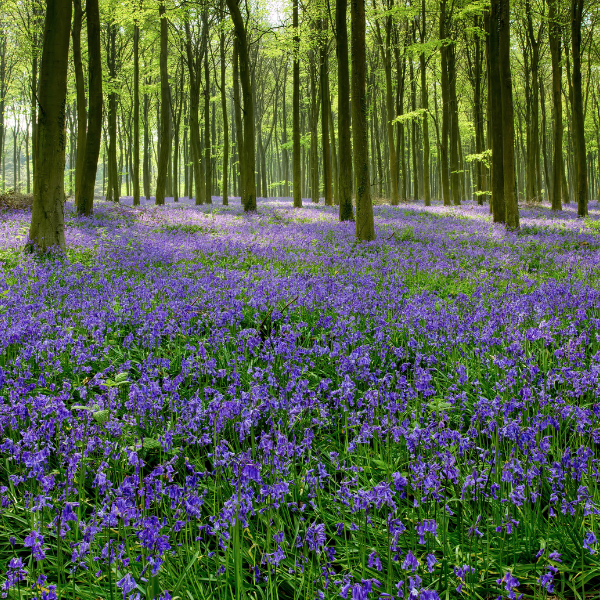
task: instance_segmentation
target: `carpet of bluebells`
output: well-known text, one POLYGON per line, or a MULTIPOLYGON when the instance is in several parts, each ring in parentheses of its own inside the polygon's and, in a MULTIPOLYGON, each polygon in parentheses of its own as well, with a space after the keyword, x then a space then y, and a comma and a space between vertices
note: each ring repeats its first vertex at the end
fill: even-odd
POLYGON ((0 213, 0 596, 23 599, 329 599, 586 598, 600 591, 600 276, 600 208, 594 203, 586 220, 578 220, 572 207, 556 215, 544 208, 522 209, 519 235, 492 224, 486 207, 376 206, 376 242, 356 243, 353 223, 338 224, 335 209, 313 204, 295 210, 288 199, 261 201, 257 213, 245 215, 236 200, 224 208, 216 197, 212 206, 195 207, 186 199, 164 206, 98 203, 93 218, 75 218, 71 203, 66 206, 67 255, 38 258, 22 253, 31 214, 17 210, 0 213))

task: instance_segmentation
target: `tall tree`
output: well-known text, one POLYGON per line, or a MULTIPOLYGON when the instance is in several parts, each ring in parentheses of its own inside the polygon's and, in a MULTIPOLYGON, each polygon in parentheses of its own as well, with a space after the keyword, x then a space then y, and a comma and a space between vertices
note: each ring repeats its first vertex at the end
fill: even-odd
POLYGON ((292 126, 293 154, 292 158, 293 166, 292 170, 293 188, 293 197, 294 207, 298 208, 302 207, 301 170, 300 124, 300 79, 299 42, 300 44, 299 31, 298 0, 293 0, 293 26, 294 30, 293 63, 293 105, 292 126))
POLYGON ((160 118, 160 149, 158 161, 157 182, 155 201, 156 205, 163 205, 165 202, 165 196, 168 165, 171 147, 171 140, 169 123, 170 117, 170 94, 168 74, 168 22, 166 14, 166 9, 164 1, 159 4, 160 26, 160 87, 161 95, 160 118))
POLYGON ((552 210, 562 210, 562 203, 561 199, 562 189, 561 175, 562 176, 563 155, 562 151, 563 137, 562 94, 561 82, 562 78, 561 51, 561 27, 558 15, 558 6, 559 0, 549 0, 549 43, 552 67, 552 95, 554 115, 553 146, 553 152, 551 198, 552 210))
POLYGON ((233 91, 235 118, 235 129, 237 140, 237 151, 238 167, 240 175, 239 180, 240 197, 242 202, 244 197, 243 188, 243 175, 245 172, 243 166, 243 157, 244 149, 243 136, 242 113, 239 85, 239 56, 237 39, 234 35, 233 52, 232 79, 233 79, 233 91))
POLYGON ((503 168, 504 172, 504 198, 506 214, 506 227, 510 229, 519 229, 519 215, 516 192, 514 146, 514 114, 512 90, 512 78, 510 64, 510 0, 500 0, 498 28, 499 63, 501 91, 502 119, 503 168))
POLYGON ((234 25, 237 42, 243 102, 244 137, 243 178, 243 192, 242 201, 245 211, 251 211, 256 210, 256 185, 254 169, 255 161, 255 143, 254 110, 252 92, 250 80, 250 67, 246 26, 236 0, 226 0, 234 25))
POLYGON ((354 220, 352 201, 352 149, 351 132, 350 91, 350 84, 347 29, 347 0, 336 0, 336 26, 338 73, 338 138, 340 159, 338 173, 339 207, 339 221, 350 221, 354 220))
POLYGON ((583 0, 571 0, 571 45, 573 69, 572 74, 572 103, 573 125, 573 142, 575 173, 574 187, 577 206, 578 216, 582 217, 588 215, 587 164, 585 141, 584 116, 584 106, 582 88, 581 53, 581 29, 583 17, 583 0))
POLYGON ((494 222, 504 223, 506 216, 504 197, 504 172, 502 126, 502 106, 499 61, 499 31, 498 27, 500 4, 500 0, 492 0, 489 15, 485 15, 488 33, 487 48, 488 93, 491 151, 492 149, 492 213, 494 222))
POLYGON ((134 23, 133 55, 134 55, 133 92, 133 123, 134 127, 133 140, 133 167, 132 171, 133 185, 133 205, 140 205, 140 200, 139 157, 139 125, 140 111, 139 88, 139 44, 140 30, 137 18, 134 23))
MULTIPOLYGON (((221 104, 223 127, 223 139, 224 143, 223 150, 222 189, 222 205, 228 205, 228 177, 229 155, 229 131, 227 109, 226 78, 225 40, 225 30, 221 28, 220 39, 220 68, 221 80, 220 84, 221 88, 221 104)), ((221 3, 221 10, 223 10, 223 3, 221 3)))
MULTIPOLYGON (((207 49, 204 53, 204 114, 204 122, 205 178, 206 189, 205 200, 207 204, 212 204, 213 181, 211 132, 210 127, 211 105, 211 91, 210 78, 209 53, 207 49)), ((204 9, 202 18, 204 30, 209 32, 208 8, 204 9)), ((208 43, 208 36, 205 41, 208 43)))
POLYGON ((448 63, 449 45, 446 40, 447 32, 447 22, 449 18, 447 14, 447 0, 441 0, 440 5, 439 31, 441 62, 442 119, 442 128, 440 146, 440 162, 443 204, 448 207, 451 204, 450 199, 450 188, 448 168, 448 139, 450 131, 451 116, 450 109, 450 89, 448 69, 448 63))
POLYGON ((351 0, 351 38, 352 60, 352 124, 353 146, 357 214, 356 219, 356 235, 358 240, 367 241, 375 239, 373 212, 370 189, 368 145, 368 131, 366 117, 368 112, 366 82, 366 27, 365 4, 364 0, 351 0))
POLYGON ((88 122, 86 135, 85 148, 81 150, 83 154, 81 184, 76 199, 77 210, 79 214, 89 215, 92 211, 98 161, 101 143, 103 111, 102 76, 99 0, 86 0, 88 59, 88 81, 89 99, 88 122))
POLYGON ((27 244, 29 248, 44 251, 54 247, 65 250, 64 218, 65 121, 69 43, 71 27, 72 0, 47 0, 38 100, 40 109, 38 128, 37 153, 37 166, 34 178, 34 192, 31 224, 27 244))
POLYGON ((205 201, 205 193, 204 176, 200 143, 199 110, 200 85, 203 53, 206 47, 205 40, 208 33, 204 28, 201 38, 193 34, 189 16, 184 23, 186 38, 186 48, 189 82, 190 111, 189 115, 190 123, 190 145, 192 157, 193 175, 195 190, 195 205, 202 205, 205 201))
POLYGON ((77 102, 77 141, 76 150, 77 154, 75 172, 75 197, 77 198, 80 189, 83 164, 86 135, 87 117, 86 100, 82 60, 81 47, 81 34, 83 13, 81 0, 73 0, 73 26, 72 31, 73 53, 73 60, 75 75, 76 92, 77 102))
MULTIPOLYGON (((426 58, 424 50, 420 55, 421 83, 421 104, 423 111, 423 171, 424 175, 423 186, 424 202, 425 206, 431 206, 430 182, 429 180, 430 162, 429 125, 429 120, 428 110, 429 112, 426 64, 426 58)), ((420 40, 423 48, 425 44, 426 30, 426 5, 425 0, 422 0, 421 9, 420 40)))
POLYGON ((328 75, 329 71, 328 52, 327 26, 328 21, 326 16, 321 19, 322 27, 322 36, 320 52, 320 81, 321 103, 321 124, 323 167, 323 173, 324 183, 323 188, 324 200, 326 205, 333 205, 333 199, 331 165, 331 155, 329 141, 329 115, 330 111, 329 102, 329 80, 328 75))

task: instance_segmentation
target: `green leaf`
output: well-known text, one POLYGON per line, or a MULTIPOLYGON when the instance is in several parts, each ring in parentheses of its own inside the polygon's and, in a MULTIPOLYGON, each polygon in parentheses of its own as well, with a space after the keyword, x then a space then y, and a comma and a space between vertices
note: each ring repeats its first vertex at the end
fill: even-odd
POLYGON ((153 450, 161 448, 161 445, 159 441, 155 439, 151 438, 144 438, 143 443, 143 448, 147 450, 153 450))
POLYGON ((108 410, 99 410, 95 412, 94 411, 93 416, 94 420, 100 424, 104 423, 107 420, 108 416, 108 410))

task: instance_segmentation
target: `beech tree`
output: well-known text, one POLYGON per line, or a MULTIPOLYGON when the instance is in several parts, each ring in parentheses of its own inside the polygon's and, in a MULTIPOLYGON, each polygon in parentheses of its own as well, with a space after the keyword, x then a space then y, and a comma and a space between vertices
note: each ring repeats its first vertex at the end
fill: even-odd
POLYGON ((48 0, 46 10, 43 48, 41 61, 38 99, 40 112, 37 131, 36 156, 36 170, 34 176, 34 185, 32 219, 27 244, 29 248, 44 251, 54 248, 65 249, 64 225, 64 199, 65 137, 65 110, 67 86, 68 57, 71 25, 72 7, 72 0, 48 0))

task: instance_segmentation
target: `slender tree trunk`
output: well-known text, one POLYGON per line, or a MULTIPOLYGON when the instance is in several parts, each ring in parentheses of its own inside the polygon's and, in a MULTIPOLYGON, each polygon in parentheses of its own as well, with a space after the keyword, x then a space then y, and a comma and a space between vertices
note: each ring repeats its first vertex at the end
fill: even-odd
POLYGON ((554 117, 553 148, 552 192, 551 205, 553 210, 562 210, 562 201, 561 203, 563 160, 562 154, 563 132, 563 122, 561 88, 562 75, 561 54, 561 30, 557 12, 558 0, 549 0, 549 40, 552 68, 552 93, 554 117))
POLYGON ((330 144, 332 152, 333 177, 334 195, 334 203, 339 206, 339 183, 338 162, 335 137, 335 132, 332 109, 331 108, 331 100, 330 98, 328 108, 329 122, 330 144))
MULTIPOLYGON (((201 64, 202 56, 195 56, 193 46, 191 33, 188 22, 185 23, 186 41, 186 52, 188 59, 188 63, 190 109, 190 141, 193 181, 195 193, 195 204, 200 205, 204 204, 205 198, 205 189, 201 163, 202 159, 200 145, 199 108, 199 99, 201 64)), ((209 35, 206 30, 203 35, 209 35)))
POLYGON ((456 80, 457 76, 456 63, 456 44, 452 43, 448 48, 448 60, 447 65, 448 69, 449 91, 449 98, 450 104, 449 108, 450 128, 450 171, 452 200, 454 205, 460 205, 460 177, 459 172, 460 168, 458 147, 459 143, 458 112, 458 104, 456 90, 456 80))
POLYGON ((318 157, 318 115, 319 111, 317 97, 317 78, 315 62, 316 62, 316 53, 314 53, 310 62, 310 86, 311 94, 310 119, 310 178, 311 200, 314 204, 319 202, 319 186, 318 157))
POLYGON ((339 166, 339 221, 350 221, 354 220, 352 201, 352 143, 351 139, 350 86, 347 27, 347 0, 336 0, 336 24, 338 71, 338 136, 340 161, 339 166))
POLYGON ((492 0, 489 19, 485 19, 489 21, 488 52, 488 84, 489 88, 488 99, 490 109, 492 161, 492 212, 494 222, 504 223, 506 218, 504 195, 504 174, 502 124, 502 106, 499 59, 499 37, 498 24, 500 8, 500 0, 492 0))
POLYGON ((76 205, 80 215, 82 212, 77 205, 77 199, 80 191, 85 145, 87 117, 85 88, 81 52, 81 44, 82 12, 81 0, 73 0, 73 8, 74 6, 72 35, 73 45, 73 59, 75 75, 77 103, 77 155, 75 173, 75 193, 76 205))
MULTIPOLYGON (((481 86, 483 74, 482 71, 482 64, 481 41, 476 34, 474 42, 475 47, 474 56, 474 75, 473 79, 474 87, 474 108, 475 150, 476 155, 481 155, 484 150, 483 117, 481 86)), ((482 160, 478 160, 475 165, 476 171, 477 189, 476 200, 479 205, 483 205, 483 193, 487 188, 485 181, 485 166, 482 160)), ((477 28, 481 25, 480 17, 475 17, 474 23, 477 28)))
POLYGON ((515 186, 514 132, 514 115, 512 91, 512 79, 510 67, 510 0, 500 0, 499 25, 499 59, 502 109, 502 133, 504 180, 504 195, 506 211, 506 228, 511 229, 519 229, 519 214, 515 186))
MULTIPOLYGON (((545 89, 542 77, 539 78, 540 98, 540 102, 542 117, 542 142, 541 144, 542 148, 544 172, 544 179, 546 191, 546 195, 549 199, 551 193, 552 181, 549 174, 547 134, 546 106, 545 95, 545 89)), ((538 189, 542 189, 541 184, 538 189)))
POLYGON ((283 122, 282 141, 284 146, 282 151, 284 170, 284 180, 285 180, 283 193, 284 197, 289 197, 289 155, 287 147, 288 138, 287 135, 287 110, 286 99, 287 77, 287 73, 288 63, 286 62, 284 69, 283 91, 282 104, 282 118, 283 122))
MULTIPOLYGON (((205 167, 206 199, 206 204, 212 204, 212 197, 213 187, 212 182, 213 178, 212 159, 212 148, 210 124, 211 108, 211 104, 209 58, 209 54, 206 50, 204 57, 204 77, 205 81, 204 94, 204 151, 205 157, 204 161, 205 167)), ((208 9, 205 9, 203 15, 204 30, 208 31, 208 9)))
POLYGON ((294 55, 293 58, 293 114, 292 118, 293 162, 292 174, 293 184, 293 201, 294 207, 298 208, 302 207, 302 184, 301 161, 300 132, 300 79, 299 46, 300 40, 298 30, 299 23, 298 10, 298 0, 293 0, 294 55))
POLYGON ((223 127, 223 138, 224 142, 223 149, 222 199, 223 205, 228 205, 228 175, 229 153, 229 135, 227 111, 226 82, 225 42, 225 34, 222 30, 220 38, 221 83, 221 96, 223 127))
MULTIPOLYGON (((424 110, 423 119, 423 168, 424 178, 423 182, 424 206, 431 206, 431 199, 429 175, 430 167, 430 151, 428 121, 429 117, 428 112, 428 97, 425 52, 420 54, 421 80, 421 105, 424 110)), ((426 26, 425 0, 422 0, 421 27, 420 34, 421 44, 425 44, 426 26)))
POLYGON ((253 101, 250 80, 250 68, 245 24, 236 0, 226 0, 232 17, 238 44, 239 62, 242 93, 244 104, 244 168, 243 203, 245 211, 251 211, 256 210, 256 185, 254 172, 255 158, 255 144, 254 113, 253 101))
MULTIPOLYGON (((329 142, 329 87, 328 72, 329 72, 327 43, 326 38, 321 44, 320 71, 321 105, 321 123, 323 166, 323 176, 324 180, 323 191, 325 205, 333 205, 333 200, 332 180, 331 167, 331 156, 329 142)), ((326 37, 328 21, 326 17, 322 19, 322 29, 326 37)))
MULTIPOLYGON (((108 135, 109 139, 108 152, 108 178, 106 199, 110 201, 119 202, 118 172, 117 157, 117 91, 113 88, 109 94, 108 104, 109 108, 108 115, 108 135)), ((108 25, 107 34, 107 59, 110 81, 116 84, 116 48, 117 26, 116 22, 108 25)))
POLYGON ((150 129, 149 125, 150 111, 150 100, 146 91, 144 94, 144 143, 143 174, 144 197, 147 201, 150 197, 150 188, 151 184, 150 179, 150 129))
MULTIPOLYGON (((417 160, 417 120, 413 118, 411 121, 411 149, 413 172, 413 199, 416 201, 419 197, 419 186, 417 160)), ((410 99, 412 112, 415 113, 417 108, 416 99, 416 82, 414 74, 414 66, 412 58, 409 63, 410 74, 411 94, 410 99)), ((413 43, 416 43, 414 28, 414 25, 412 35, 413 39, 413 43)))
POLYGON ((394 115, 393 100, 392 71, 392 51, 391 47, 392 19, 391 15, 386 17, 385 36, 385 47, 383 51, 383 56, 386 86, 385 94, 386 108, 386 131, 388 140, 389 154, 389 161, 391 196, 391 204, 395 206, 399 204, 398 182, 398 168, 393 125, 393 113, 394 115))
POLYGON ((233 60, 232 72, 233 80, 233 92, 235 111, 235 126, 237 141, 237 152, 239 175, 239 190, 242 203, 244 195, 243 190, 243 151, 244 147, 243 138, 242 117, 241 102, 239 88, 239 62, 238 58, 239 54, 237 38, 234 37, 233 60))
POLYGON ((160 26, 160 77, 161 83, 160 87, 161 95, 160 118, 160 145, 157 172, 157 183, 155 201, 155 205, 164 205, 165 201, 166 181, 167 177, 168 163, 170 152, 170 138, 169 123, 170 103, 167 60, 168 56, 168 23, 166 15, 166 10, 164 0, 159 4, 160 26))
MULTIPOLYGON (((443 204, 447 206, 451 205, 450 196, 450 186, 448 168, 448 140, 451 120, 450 105, 450 89, 448 69, 448 60, 449 46, 443 43, 440 50, 441 58, 441 77, 442 99, 442 129, 440 149, 440 162, 442 185, 443 204)), ((446 17, 447 0, 441 0, 440 9, 439 39, 446 39, 446 17)))
POLYGON ((26 185, 26 193, 29 194, 31 193, 30 184, 30 163, 29 140, 29 127, 30 123, 26 121, 25 136, 26 160, 26 176, 27 180, 26 185))
POLYGON ((48 0, 47 3, 41 66, 39 92, 40 117, 38 126, 37 165, 34 181, 34 193, 31 223, 27 244, 30 249, 45 251, 54 247, 65 250, 64 223, 64 179, 65 157, 65 116, 69 44, 71 25, 72 5, 71 0, 48 0))
POLYGON ((571 45, 573 66, 572 77, 572 99, 574 160, 575 168, 574 187, 578 210, 578 217, 585 217, 588 213, 587 166, 585 144, 584 111, 582 88, 581 57, 581 28, 583 16, 583 0, 571 0, 571 45))
POLYGON ((136 206, 140 204, 140 189, 139 166, 140 155, 139 140, 139 122, 140 112, 139 89, 139 26, 136 20, 134 27, 134 51, 133 112, 133 123, 134 127, 133 140, 133 168, 132 172, 133 184, 133 205, 136 206))
POLYGON ((373 212, 370 189, 367 123, 366 119, 368 108, 367 103, 366 78, 366 43, 365 39, 366 29, 365 4, 364 0, 351 0, 351 19, 352 57, 352 124, 353 146, 357 214, 356 223, 356 238, 362 241, 367 241, 375 239, 373 212))

